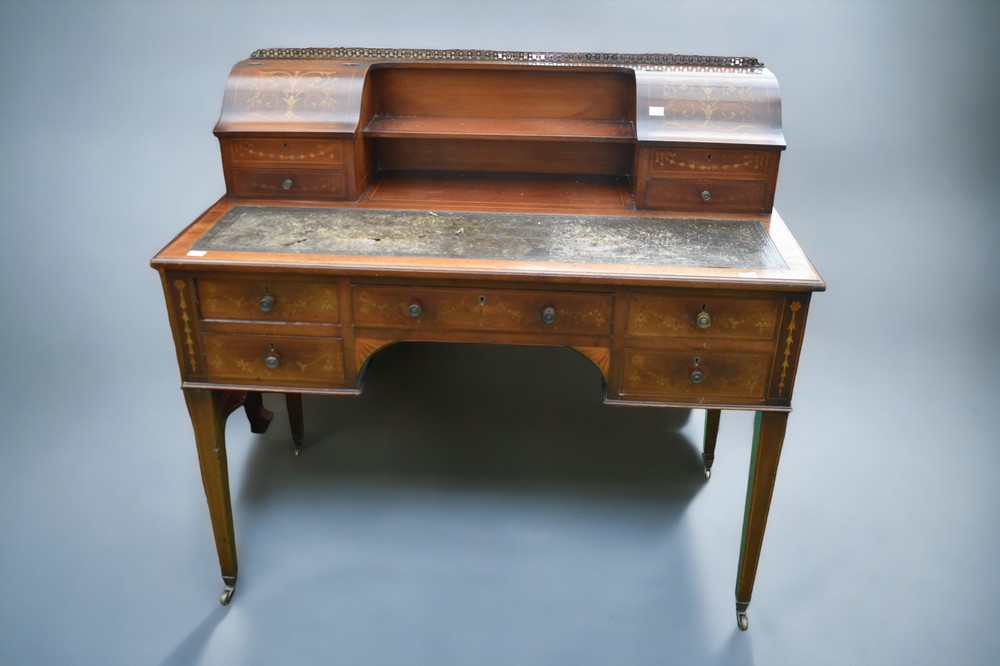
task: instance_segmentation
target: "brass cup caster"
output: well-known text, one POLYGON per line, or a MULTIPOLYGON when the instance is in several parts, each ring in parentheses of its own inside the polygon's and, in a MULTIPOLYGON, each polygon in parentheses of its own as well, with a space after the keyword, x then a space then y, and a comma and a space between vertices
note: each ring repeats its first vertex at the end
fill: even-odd
POLYGON ((737 624, 740 631, 748 631, 748 619, 747 612, 748 602, 744 603, 737 603, 736 613, 737 617, 737 624))
POLYGON ((224 590, 220 596, 220 605, 226 606, 230 603, 235 592, 235 584, 226 584, 224 590))
POLYGON ((748 631, 748 617, 746 613, 737 613, 737 621, 740 631, 748 631))
POLYGON ((708 481, 711 477, 711 471, 714 461, 714 454, 707 454, 703 453, 702 455, 705 472, 705 477, 708 481))

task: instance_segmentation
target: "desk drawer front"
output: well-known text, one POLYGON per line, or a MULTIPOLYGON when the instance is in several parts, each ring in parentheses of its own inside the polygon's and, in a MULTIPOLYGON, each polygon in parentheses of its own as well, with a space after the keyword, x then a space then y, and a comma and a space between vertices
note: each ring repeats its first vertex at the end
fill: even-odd
POLYGON ((333 140, 255 138, 253 139, 229 139, 227 143, 232 164, 236 166, 264 167, 303 166, 338 166, 344 163, 344 142, 333 140))
POLYGON ((248 280, 204 278, 196 280, 201 318, 282 322, 339 323, 339 307, 337 285, 332 282, 288 282, 263 278, 248 280))
POLYGON ((525 332, 541 333, 545 332, 608 335, 611 331, 612 298, 610 294, 486 289, 482 290, 465 289, 382 286, 356 286, 353 291, 354 318, 358 326, 393 328, 425 327, 438 329, 525 332))
POLYGON ((273 386, 334 387, 343 385, 345 380, 342 345, 338 338, 303 338, 287 336, 265 336, 205 334, 202 339, 207 363, 209 381, 228 383, 273 386))
POLYGON ((700 297, 668 297, 640 294, 636 294, 629 297, 626 325, 626 335, 632 337, 695 337, 707 340, 716 339, 771 340, 775 338, 780 315, 779 311, 780 301, 775 299, 700 297))
POLYGON ((347 171, 337 170, 312 170, 284 168, 274 169, 233 169, 232 174, 234 194, 238 196, 268 198, 297 199, 309 198, 334 200, 345 199, 347 195, 347 171))
POLYGON ((765 213, 770 211, 765 209, 767 189, 766 183, 761 181, 740 181, 680 179, 651 179, 647 179, 646 200, 646 209, 697 211, 707 214, 715 212, 734 212, 765 213))
POLYGON ((771 362, 771 354, 705 350, 696 354, 681 351, 626 350, 622 394, 626 396, 647 396, 676 401, 694 401, 727 400, 735 402, 755 402, 765 398, 771 362))
POLYGON ((699 174, 703 176, 733 176, 766 177, 771 168, 772 153, 765 151, 758 151, 723 149, 711 149, 672 148, 651 150, 650 165, 650 172, 655 173, 680 174, 699 174))

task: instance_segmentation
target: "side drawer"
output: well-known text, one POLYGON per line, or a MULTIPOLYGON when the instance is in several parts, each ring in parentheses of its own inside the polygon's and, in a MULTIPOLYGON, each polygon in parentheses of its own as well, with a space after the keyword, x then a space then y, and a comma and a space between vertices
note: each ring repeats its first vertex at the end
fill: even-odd
POLYGON ((304 198, 339 200, 347 198, 347 175, 345 170, 316 170, 276 168, 272 169, 232 169, 232 179, 235 195, 247 197, 299 199, 304 198))
POLYGON ((771 365, 771 355, 766 353, 739 352, 706 350, 695 354, 683 351, 640 350, 626 349, 624 373, 621 392, 624 397, 640 397, 645 396, 673 401, 697 401, 706 402, 715 400, 737 402, 759 402, 765 398, 771 365))
POLYGON ((262 277, 248 280, 220 278, 197 278, 196 283, 200 316, 204 319, 220 319, 286 322, 339 323, 339 306, 337 286, 335 282, 293 282, 278 280, 269 280, 262 277))
POLYGON ((767 151, 702 148, 655 148, 650 151, 650 163, 649 168, 651 173, 678 174, 693 174, 714 177, 732 177, 765 178, 772 170, 771 159, 777 159, 777 154, 767 151))
POLYGON ((342 165, 344 161, 344 141, 286 138, 241 138, 224 140, 232 165, 238 167, 253 167, 314 166, 319 168, 342 165))
POLYGON ((780 318, 780 299, 768 298, 722 298, 714 296, 692 297, 686 296, 672 297, 656 295, 633 294, 629 296, 625 332, 627 337, 695 337, 706 340, 718 339, 763 340, 774 340, 780 318))
POLYGON ((645 207, 651 209, 693 211, 703 214, 719 212, 769 213, 765 208, 767 197, 767 184, 761 181, 736 181, 701 179, 659 179, 649 178, 647 182, 645 207))
POLYGON ((544 332, 607 335, 611 333, 612 295, 599 293, 487 289, 479 290, 436 287, 374 286, 361 285, 353 288, 354 319, 357 326, 392 328, 422 327, 439 329, 464 330, 544 332))
POLYGON ((208 380, 214 382, 268 386, 339 387, 345 383, 342 342, 338 338, 307 338, 282 336, 232 335, 206 334, 201 337, 207 364, 208 380))

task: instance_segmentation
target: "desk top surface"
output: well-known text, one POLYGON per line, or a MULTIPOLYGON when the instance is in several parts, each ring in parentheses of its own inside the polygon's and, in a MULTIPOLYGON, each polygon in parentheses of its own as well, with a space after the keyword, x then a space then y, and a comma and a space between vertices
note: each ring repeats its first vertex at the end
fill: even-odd
POLYGON ((825 286, 775 212, 769 220, 742 217, 698 218, 655 215, 583 215, 574 213, 472 212, 381 209, 300 205, 274 205, 267 202, 236 202, 221 200, 153 259, 154 266, 168 265, 190 269, 252 267, 257 269, 367 274, 405 273, 420 277, 482 276, 581 282, 737 282, 742 286, 820 290, 825 286))
POLYGON ((260 206, 235 206, 213 225, 191 248, 196 251, 256 252, 397 257, 425 257, 487 260, 658 266, 740 268, 746 270, 788 268, 762 224, 754 219, 705 219, 478 212, 442 212, 260 206))

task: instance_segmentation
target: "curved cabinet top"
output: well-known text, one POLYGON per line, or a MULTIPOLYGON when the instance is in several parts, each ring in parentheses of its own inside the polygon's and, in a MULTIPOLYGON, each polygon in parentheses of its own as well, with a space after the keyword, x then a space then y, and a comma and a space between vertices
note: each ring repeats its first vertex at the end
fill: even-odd
POLYGON ((781 124, 781 109, 777 79, 764 67, 742 68, 721 68, 671 67, 636 69, 637 91, 637 134, 639 141, 754 145, 784 148, 785 144, 781 124))
POLYGON ((555 53, 452 50, 334 48, 262 49, 234 67, 227 82, 222 114, 214 132, 219 135, 266 132, 352 134, 370 119, 362 117, 364 90, 369 71, 374 67, 416 66, 427 67, 479 67, 528 70, 570 68, 632 70, 635 78, 635 134, 639 142, 695 143, 752 145, 784 148, 779 93, 775 76, 754 58, 649 54, 555 53))
POLYGON ((221 117, 215 128, 215 134, 266 132, 300 133, 353 133, 358 127, 364 81, 370 63, 323 59, 260 59, 252 58, 235 64, 227 81, 221 117))

